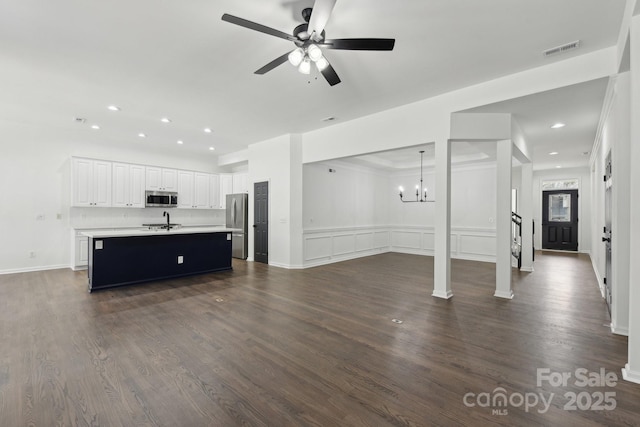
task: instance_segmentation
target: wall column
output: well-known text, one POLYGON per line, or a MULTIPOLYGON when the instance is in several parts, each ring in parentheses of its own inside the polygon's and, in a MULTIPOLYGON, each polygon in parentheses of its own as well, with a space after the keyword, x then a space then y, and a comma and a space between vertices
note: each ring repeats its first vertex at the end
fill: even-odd
MULTIPOLYGON (((521 181, 521 191, 522 197, 520 197, 520 213, 522 217, 522 249, 521 256, 522 258, 521 271, 530 272, 534 272, 533 263, 533 175, 533 164, 531 162, 522 164, 521 181)), ((538 230, 541 230, 541 225, 538 223, 538 230)))
MULTIPOLYGON (((628 362, 622 372, 624 380, 640 383, 640 309, 640 263, 631 261, 629 272, 629 325, 628 348, 628 362)), ((634 119, 640 115, 640 15, 632 17, 630 36, 630 77, 631 95, 630 100, 631 130, 630 164, 635 165, 640 164, 640 123, 634 119)), ((630 218, 640 218, 640 168, 632 167, 630 173, 630 218)), ((640 223, 636 221, 630 221, 630 260, 640 260, 640 223)))
POLYGON ((496 290, 493 296, 501 298, 513 299, 513 292, 511 286, 511 216, 512 164, 513 146, 511 140, 501 140, 497 142, 497 190, 496 197, 497 201, 496 210, 496 290))
POLYGON ((440 298, 448 299, 453 296, 450 273, 451 269, 451 256, 450 245, 451 223, 451 153, 450 142, 446 139, 438 139, 435 143, 435 184, 436 188, 435 195, 436 199, 435 203, 434 280, 434 288, 432 296, 440 298))

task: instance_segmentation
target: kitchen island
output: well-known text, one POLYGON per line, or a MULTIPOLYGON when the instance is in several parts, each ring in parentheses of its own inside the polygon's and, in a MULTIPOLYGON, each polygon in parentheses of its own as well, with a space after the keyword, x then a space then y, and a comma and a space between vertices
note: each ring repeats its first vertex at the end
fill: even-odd
POLYGON ((227 270, 231 270, 231 233, 235 230, 221 227, 187 227, 168 230, 129 229, 81 233, 88 237, 88 291, 149 281, 227 270))

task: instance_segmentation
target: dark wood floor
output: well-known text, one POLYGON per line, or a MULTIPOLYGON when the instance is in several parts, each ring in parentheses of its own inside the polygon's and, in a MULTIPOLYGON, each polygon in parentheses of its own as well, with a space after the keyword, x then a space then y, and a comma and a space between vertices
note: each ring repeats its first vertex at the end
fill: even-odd
POLYGON ((419 256, 386 254, 300 271, 292 271, 234 260, 234 271, 86 293, 86 273, 61 270, 0 276, 0 425, 5 426, 224 426, 247 425, 284 426, 312 425, 319 426, 544 425, 548 426, 633 425, 640 423, 640 386, 622 381, 619 369, 627 362, 627 338, 612 335, 604 325, 610 321, 587 256, 537 253, 534 273, 514 273, 514 300, 494 299, 494 264, 454 260, 452 264, 453 300, 431 298, 433 258, 419 256), (537 368, 548 368, 551 372, 612 371, 620 379, 615 387, 578 387, 572 377, 566 386, 537 385, 537 368), (616 410, 565 410, 566 393, 583 393, 581 406, 600 392, 615 392, 616 410), (505 407, 481 407, 476 404, 501 391, 512 401, 505 407), (517 407, 521 397, 543 396, 547 400, 554 394, 547 412, 542 403, 532 408, 517 407), (491 409, 506 410, 506 415, 493 414, 491 409))

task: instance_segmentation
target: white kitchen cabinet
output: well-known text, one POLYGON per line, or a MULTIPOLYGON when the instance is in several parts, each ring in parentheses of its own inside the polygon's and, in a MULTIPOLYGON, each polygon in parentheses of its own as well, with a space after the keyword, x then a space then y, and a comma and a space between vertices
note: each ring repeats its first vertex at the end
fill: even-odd
POLYGON ((178 191, 178 171, 174 169, 170 169, 148 166, 146 169, 146 180, 145 189, 151 191, 178 191))
POLYGON ((74 263, 73 270, 79 269, 86 268, 88 264, 88 237, 84 236, 75 236, 75 246, 74 263))
POLYGON ((178 171, 178 208, 193 208, 193 193, 194 173, 190 171, 178 171))
POLYGON ((72 206, 85 207, 107 207, 111 206, 112 200, 112 163, 106 161, 78 158, 72 158, 72 169, 72 206))
POLYGON ((215 174, 211 174, 210 176, 209 209, 222 209, 221 203, 220 192, 220 180, 219 175, 215 174))
POLYGON ((145 208, 145 166, 121 163, 113 163, 112 170, 113 179, 112 190, 112 206, 117 207, 145 208))
POLYGON ((220 186, 220 209, 226 209, 226 195, 233 194, 233 178, 232 174, 219 174, 220 186))
POLYGON ((209 208, 210 202, 209 203, 210 191, 210 174, 198 172, 194 173, 193 198, 193 207, 200 209, 205 209, 209 208))
POLYGON ((232 187, 233 189, 233 193, 249 193, 248 186, 248 173, 237 173, 233 175, 233 183, 232 187))
POLYGON ((209 209, 210 187, 210 174, 198 172, 184 171, 178 171, 178 208, 205 209, 209 209))

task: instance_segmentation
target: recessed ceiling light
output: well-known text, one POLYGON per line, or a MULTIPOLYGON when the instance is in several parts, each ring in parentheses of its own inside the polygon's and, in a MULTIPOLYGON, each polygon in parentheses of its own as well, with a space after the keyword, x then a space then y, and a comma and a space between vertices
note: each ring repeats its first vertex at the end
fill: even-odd
POLYGON ((212 133, 212 130, 209 128, 204 128, 204 132, 207 133, 212 133))
POLYGON ((161 122, 165 123, 169 123, 172 121, 169 118, 165 117, 164 116, 161 120, 161 122))
POLYGON ((562 168, 562 166, 561 165, 557 165, 556 168, 562 168))
POLYGON ((177 144, 182 145, 183 143, 183 141, 182 140, 178 140, 177 143, 177 144))
POLYGON ((214 151, 216 149, 213 147, 209 147, 210 152, 211 151, 214 151))
POLYGON ((91 128, 95 130, 99 130, 100 128, 100 126, 98 125, 92 125, 91 128))
POLYGON ((141 138, 146 138, 147 135, 144 133, 140 133, 137 135, 141 138))
POLYGON ((108 110, 113 111, 120 111, 121 109, 119 107, 114 105, 107 106, 108 110))
POLYGON ((566 126, 564 123, 556 123, 551 126, 552 129, 558 129, 563 127, 566 126))
POLYGON ((548 153, 548 154, 553 156, 554 155, 560 154, 558 152, 554 151, 551 152, 548 153))

